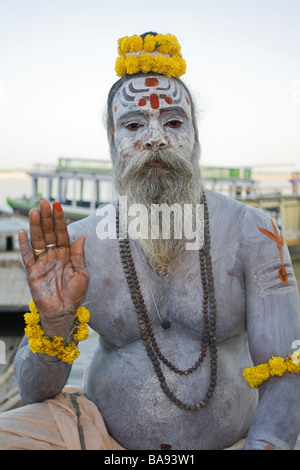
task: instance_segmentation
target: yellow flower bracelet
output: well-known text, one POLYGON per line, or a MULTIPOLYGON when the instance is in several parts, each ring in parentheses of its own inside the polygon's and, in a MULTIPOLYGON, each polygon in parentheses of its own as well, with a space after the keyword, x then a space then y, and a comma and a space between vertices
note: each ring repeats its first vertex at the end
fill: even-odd
POLYGON ((80 354, 76 343, 70 340, 83 341, 88 337, 89 331, 86 323, 89 321, 90 315, 88 310, 84 307, 78 307, 73 325, 67 341, 64 340, 64 338, 55 336, 52 338, 47 337, 40 325, 40 317, 39 312, 33 300, 29 304, 30 313, 24 314, 24 319, 26 324, 25 333, 29 340, 28 342, 30 349, 33 353, 43 353, 52 356, 57 356, 62 361, 71 364, 80 354))
POLYGON ((254 388, 258 388, 260 384, 267 380, 271 376, 282 376, 284 373, 289 372, 299 374, 300 372, 300 355, 297 351, 285 359, 281 357, 273 357, 269 360, 267 364, 262 364, 244 369, 243 374, 244 379, 246 380, 250 387, 254 388))

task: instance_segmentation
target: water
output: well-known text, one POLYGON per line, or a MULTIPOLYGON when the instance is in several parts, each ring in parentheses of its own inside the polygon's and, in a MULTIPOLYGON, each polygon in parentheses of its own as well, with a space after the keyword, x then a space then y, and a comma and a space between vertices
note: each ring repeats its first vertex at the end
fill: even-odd
POLYGON ((32 190, 32 182, 30 176, 23 172, 0 172, 0 205, 5 204, 7 197, 14 198, 19 198, 24 196, 28 197, 31 196, 32 190))

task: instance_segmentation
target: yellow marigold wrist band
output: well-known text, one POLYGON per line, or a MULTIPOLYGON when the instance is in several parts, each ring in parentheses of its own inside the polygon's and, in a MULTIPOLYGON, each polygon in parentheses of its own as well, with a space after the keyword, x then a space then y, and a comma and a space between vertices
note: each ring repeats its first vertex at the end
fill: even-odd
POLYGON ((80 354, 76 342, 83 341, 88 337, 89 331, 86 323, 89 321, 90 316, 89 312, 85 307, 81 307, 77 310, 74 322, 67 341, 64 340, 64 338, 55 336, 52 339, 46 336, 40 325, 40 317, 39 312, 33 300, 29 304, 30 313, 24 314, 24 319, 26 324, 25 331, 26 336, 28 337, 30 350, 34 353, 43 353, 52 356, 57 356, 62 361, 71 364, 80 354))
POLYGON ((284 373, 289 372, 299 374, 300 372, 300 354, 294 351, 293 355, 290 355, 285 359, 281 357, 273 357, 269 360, 267 364, 262 364, 248 368, 244 369, 243 376, 246 381, 250 387, 254 388, 258 388, 260 384, 267 380, 271 376, 282 376, 284 373))

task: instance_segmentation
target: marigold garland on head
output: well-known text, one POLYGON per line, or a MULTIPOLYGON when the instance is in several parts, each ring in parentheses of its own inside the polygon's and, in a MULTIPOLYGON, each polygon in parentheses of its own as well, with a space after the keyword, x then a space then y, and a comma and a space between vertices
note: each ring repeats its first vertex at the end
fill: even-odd
POLYGON ((88 337, 89 331, 86 323, 89 321, 90 315, 87 309, 83 307, 78 308, 71 332, 67 341, 64 340, 64 338, 55 336, 52 339, 46 336, 40 325, 40 317, 39 312, 33 300, 29 304, 30 313, 25 313, 24 318, 26 324, 25 333, 29 340, 28 342, 30 349, 33 353, 43 353, 52 356, 57 356, 62 361, 71 364, 80 354, 76 343, 70 340, 83 341, 88 337))
POLYGON ((145 37, 136 35, 123 37, 118 40, 118 50, 119 56, 116 61, 115 69, 118 76, 122 77, 127 74, 131 75, 139 72, 146 73, 152 72, 162 74, 171 77, 179 77, 185 73, 186 69, 186 64, 181 55, 181 48, 176 37, 170 34, 162 35, 164 34, 147 33, 145 37))

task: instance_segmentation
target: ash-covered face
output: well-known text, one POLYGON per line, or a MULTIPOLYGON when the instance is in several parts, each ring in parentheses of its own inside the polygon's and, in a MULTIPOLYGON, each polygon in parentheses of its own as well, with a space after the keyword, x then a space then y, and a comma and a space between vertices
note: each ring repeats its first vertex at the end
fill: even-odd
MULTIPOLYGON (((126 195, 129 206, 138 203, 148 207, 153 203, 171 207, 174 203, 182 205, 190 204, 194 207, 200 200, 201 187, 200 182, 200 173, 195 142, 195 135, 190 100, 184 87, 177 80, 163 76, 144 76, 133 78, 125 82, 120 88, 113 99, 114 135, 113 157, 115 174, 115 187, 120 195, 126 195)), ((159 239, 150 237, 138 240, 145 253, 151 257, 158 254, 163 256, 165 269, 169 270, 169 264, 184 251, 186 242, 185 237, 177 238, 172 232, 170 238, 165 239, 162 235, 162 224, 158 229, 159 239)), ((143 222, 143 226, 152 227, 151 214, 143 222)))
MULTIPOLYGON (((130 159, 143 150, 158 151, 162 149, 170 149, 182 158, 191 161, 195 138, 190 101, 184 87, 174 79, 163 76, 148 76, 142 77, 136 77, 124 83, 115 96, 113 102, 115 149, 120 160, 121 167, 126 167, 130 159)), ((161 163, 153 161, 152 166, 161 165, 161 163)))

